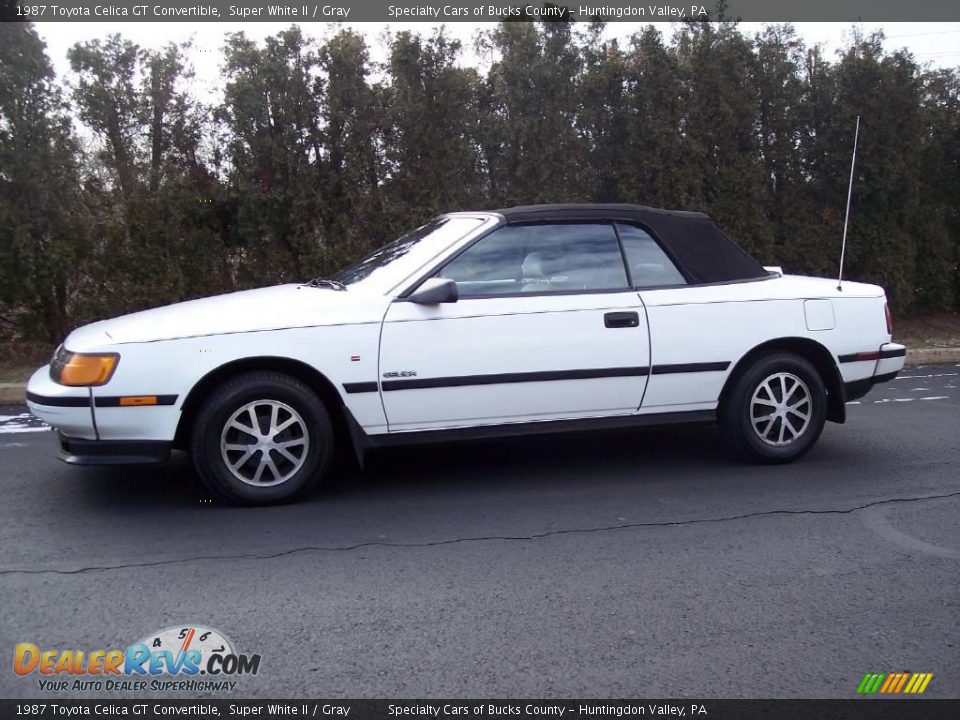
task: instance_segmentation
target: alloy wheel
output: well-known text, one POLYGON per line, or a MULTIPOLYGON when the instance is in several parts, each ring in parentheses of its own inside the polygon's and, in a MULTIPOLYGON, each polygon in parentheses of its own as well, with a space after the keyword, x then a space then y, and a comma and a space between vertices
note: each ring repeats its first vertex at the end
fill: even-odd
POLYGON ((810 423, 812 411, 812 396, 806 383, 797 375, 787 372, 779 372, 768 376, 757 386, 751 398, 749 411, 752 427, 759 438, 766 444, 780 447, 789 445, 803 435, 810 423))
POLYGON ((220 444, 221 456, 226 468, 240 481, 256 487, 268 487, 278 485, 293 477, 305 463, 308 455, 310 439, 307 426, 300 414, 288 404, 273 400, 257 400, 244 405, 231 415, 223 427, 220 444))

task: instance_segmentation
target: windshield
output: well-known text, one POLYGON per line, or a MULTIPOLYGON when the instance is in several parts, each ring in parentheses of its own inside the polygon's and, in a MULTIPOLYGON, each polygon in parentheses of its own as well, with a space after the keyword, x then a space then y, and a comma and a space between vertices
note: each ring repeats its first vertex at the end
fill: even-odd
POLYGON ((457 240, 481 225, 484 221, 482 217, 456 216, 441 216, 405 234, 372 253, 365 258, 334 275, 332 279, 346 286, 358 284, 377 286, 386 291, 414 273, 457 240))

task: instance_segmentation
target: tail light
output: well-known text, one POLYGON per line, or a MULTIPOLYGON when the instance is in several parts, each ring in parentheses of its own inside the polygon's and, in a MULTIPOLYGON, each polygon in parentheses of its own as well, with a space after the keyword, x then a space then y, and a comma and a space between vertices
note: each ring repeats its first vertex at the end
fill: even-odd
POLYGON ((892 314, 889 307, 889 303, 885 303, 884 310, 885 308, 886 325, 888 334, 892 335, 893 329, 893 325, 892 314))

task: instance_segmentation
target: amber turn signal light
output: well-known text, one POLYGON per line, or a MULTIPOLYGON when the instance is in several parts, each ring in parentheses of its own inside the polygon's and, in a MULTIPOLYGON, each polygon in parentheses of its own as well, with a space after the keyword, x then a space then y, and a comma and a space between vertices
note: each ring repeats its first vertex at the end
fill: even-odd
POLYGON ((135 406, 158 405, 158 400, 156 396, 127 396, 119 398, 119 406, 124 407, 135 406))
POLYGON ((66 353, 60 368, 59 378, 53 378, 61 384, 68 386, 100 386, 108 382, 116 368, 120 356, 116 354, 92 354, 66 353))

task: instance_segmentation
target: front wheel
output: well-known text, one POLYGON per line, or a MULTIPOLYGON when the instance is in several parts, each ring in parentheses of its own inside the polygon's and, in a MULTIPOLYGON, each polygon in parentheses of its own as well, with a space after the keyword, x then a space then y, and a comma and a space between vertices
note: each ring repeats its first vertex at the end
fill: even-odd
POLYGON ((760 357, 735 380, 720 409, 719 417, 721 429, 728 447, 736 456, 752 462, 767 463, 787 463, 799 458, 815 444, 825 424, 827 404, 825 385, 816 368, 805 359, 791 353, 776 353, 760 357))
POLYGON ((333 431, 330 417, 321 400, 313 390, 295 378, 277 372, 254 372, 232 378, 216 389, 203 405, 194 422, 191 447, 195 467, 209 489, 219 499, 235 504, 266 504, 287 501, 309 489, 328 469, 333 447, 333 431))

